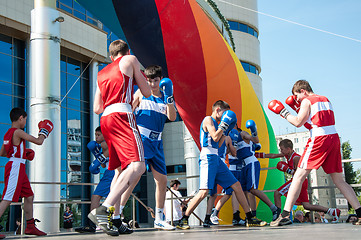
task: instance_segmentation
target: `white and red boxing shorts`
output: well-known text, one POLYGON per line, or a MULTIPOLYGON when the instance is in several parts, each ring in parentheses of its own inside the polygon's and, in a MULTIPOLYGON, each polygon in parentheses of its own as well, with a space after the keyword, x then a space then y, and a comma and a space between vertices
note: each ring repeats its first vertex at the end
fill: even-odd
POLYGON ((25 170, 25 159, 15 158, 10 158, 8 162, 5 166, 5 186, 2 197, 2 200, 5 200, 14 202, 18 202, 20 197, 29 197, 34 195, 33 191, 32 191, 28 177, 25 170))
MULTIPOLYGON (((306 178, 302 185, 302 186, 299 197, 298 198, 295 203, 295 205, 300 205, 304 202, 309 202, 308 193, 307 188, 308 190, 308 182, 307 178, 306 178)), ((286 197, 287 197, 288 192, 291 184, 292 183, 292 179, 288 181, 276 190, 282 195, 286 197)))
MULTIPOLYGON (((119 167, 123 170, 132 162, 139 161, 144 161, 144 151, 141 137, 138 129, 136 124, 135 117, 130 108, 129 111, 124 111, 125 109, 121 108, 120 111, 107 111, 108 107, 103 114, 100 121, 102 133, 107 144, 109 152, 109 164, 108 169, 113 170, 119 167)), ((114 104, 109 106, 112 107, 114 104)))
POLYGON ((313 137, 309 138, 308 142, 299 162, 298 167, 302 169, 319 169, 322 165, 322 167, 327 174, 338 172, 338 173, 342 172, 342 167, 340 147, 340 141, 339 136, 336 132, 336 134, 325 135, 313 137))

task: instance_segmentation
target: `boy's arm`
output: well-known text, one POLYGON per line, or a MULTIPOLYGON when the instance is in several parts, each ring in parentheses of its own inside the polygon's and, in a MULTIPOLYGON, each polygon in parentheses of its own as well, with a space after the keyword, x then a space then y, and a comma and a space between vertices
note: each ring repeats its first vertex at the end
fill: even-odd
POLYGON ((243 140, 248 144, 249 144, 249 143, 252 139, 252 137, 249 133, 245 131, 241 131, 241 133, 240 133, 243 140))
POLYGON ((294 167, 292 168, 297 170, 298 166, 298 165, 300 158, 299 156, 295 156, 293 159, 293 165, 295 165, 290 167, 294 167))
POLYGON ((235 147, 234 147, 232 143, 232 139, 228 136, 226 137, 225 138, 227 148, 227 152, 228 150, 230 154, 235 157, 237 156, 237 151, 235 147))
POLYGON ((99 114, 97 115, 101 114, 104 110, 104 105, 101 94, 99 87, 100 86, 97 86, 96 93, 95 93, 93 109, 94 113, 99 114))
POLYGON ((5 157, 6 157, 7 154, 5 148, 3 144, 0 150, 0 156, 5 157))
POLYGON ((167 116, 170 121, 175 121, 177 116, 176 109, 174 105, 174 103, 170 103, 172 104, 166 104, 167 106, 167 116))
POLYGON ((33 143, 38 145, 42 145, 44 141, 45 137, 44 135, 39 135, 37 138, 29 134, 20 129, 16 129, 18 130, 15 130, 14 135, 15 139, 13 139, 13 141, 17 141, 18 140, 20 144, 20 139, 24 139, 25 140, 33 143))
POLYGON ((207 117, 204 121, 203 125, 203 129, 204 131, 209 133, 211 137, 215 142, 219 142, 221 146, 221 143, 222 145, 224 139, 223 130, 219 128, 220 129, 216 130, 212 120, 211 117, 207 117))
POLYGON ((290 114, 286 117, 286 120, 296 127, 300 127, 304 125, 309 117, 311 108, 311 104, 309 100, 305 99, 301 102, 301 104, 300 109, 297 116, 294 116, 290 114))
POLYGON ((131 57, 132 64, 133 68, 133 74, 136 82, 143 96, 147 97, 146 98, 151 96, 151 89, 149 85, 143 72, 141 72, 140 68, 140 64, 138 60, 135 56, 130 56, 127 58, 131 57))
POLYGON ((133 113, 135 110, 139 105, 143 96, 140 90, 138 89, 135 93, 133 99, 132 108, 133 113))

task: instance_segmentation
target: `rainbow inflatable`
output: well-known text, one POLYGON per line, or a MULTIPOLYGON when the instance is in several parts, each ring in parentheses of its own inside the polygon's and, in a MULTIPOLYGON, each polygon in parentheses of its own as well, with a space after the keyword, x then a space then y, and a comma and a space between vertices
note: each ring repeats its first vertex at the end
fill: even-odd
MULTIPOLYGON (((222 99, 229 103, 232 110, 236 112, 238 120, 238 125, 244 127, 247 120, 252 119, 256 122, 262 146, 262 151, 276 153, 277 149, 273 130, 263 109, 244 71, 238 58, 214 25, 195 0, 145 0, 141 1, 125 0, 76 0, 93 14, 118 36, 125 36, 133 52, 144 66, 155 64, 161 65, 164 71, 164 75, 172 79, 174 86, 174 97, 180 115, 199 147, 199 130, 201 122, 205 116, 211 114, 211 106, 217 100, 222 99)), ((284 175, 277 170, 261 171, 260 184, 260 189, 276 189, 284 180, 284 175)), ((219 217, 228 225, 232 220, 232 213, 230 200, 219 217)), ((266 205, 260 204, 257 209, 259 217, 267 221, 271 220, 270 210, 266 205)), ((277 160, 260 159, 262 169, 276 166, 277 160)), ((273 193, 268 195, 273 201, 273 193)))

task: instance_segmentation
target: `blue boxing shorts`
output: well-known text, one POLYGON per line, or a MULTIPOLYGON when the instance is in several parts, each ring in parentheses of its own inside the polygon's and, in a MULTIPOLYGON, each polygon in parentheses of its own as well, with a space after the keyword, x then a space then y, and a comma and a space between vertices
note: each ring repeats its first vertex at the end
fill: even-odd
POLYGON ((260 173, 260 164, 258 160, 254 161, 250 161, 248 164, 246 160, 246 165, 241 171, 241 178, 240 182, 242 186, 243 191, 249 191, 253 188, 254 189, 258 189, 260 173))
MULTIPOLYGON (((238 181, 241 182, 242 176, 242 171, 231 171, 231 172, 238 181)), ((223 192, 227 195, 232 195, 233 191, 233 189, 229 187, 229 188, 223 190, 223 192)))
POLYGON ((114 170, 105 170, 103 177, 102 177, 97 186, 93 194, 94 195, 98 195, 102 197, 107 197, 110 191, 111 182, 112 182, 114 175, 114 170))
POLYGON ((164 175, 167 175, 166 165, 165 160, 163 148, 163 144, 162 140, 158 141, 152 140, 142 135, 141 135, 143 143, 144 149, 145 162, 147 167, 148 172, 151 172, 151 166, 158 172, 164 175))
POLYGON ((200 185, 199 189, 204 189, 215 190, 210 192, 214 194, 217 192, 217 183, 224 188, 228 188, 238 181, 235 178, 229 170, 227 166, 220 158, 217 154, 201 154, 199 159, 200 177, 200 185))

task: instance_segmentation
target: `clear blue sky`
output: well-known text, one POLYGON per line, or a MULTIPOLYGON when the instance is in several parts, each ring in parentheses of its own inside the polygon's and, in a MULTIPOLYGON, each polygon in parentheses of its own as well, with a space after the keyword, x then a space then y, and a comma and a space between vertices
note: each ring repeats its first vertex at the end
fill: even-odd
MULTIPOLYGON (((276 135, 294 132, 295 128, 285 120, 268 110, 267 105, 273 99, 284 101, 291 93, 291 89, 295 80, 304 79, 309 81, 315 93, 327 96, 333 105, 336 119, 336 126, 342 142, 349 141, 353 149, 351 158, 361 158, 361 115, 360 111, 361 71, 361 43, 331 35, 259 14, 259 37, 261 49, 261 76, 263 80, 263 103, 276 135)), ((355 0, 290 0, 258 0, 258 11, 334 33, 361 40, 361 0, 355 0)), ((354 169, 361 168, 361 163, 354 164, 354 169)), ((296 131, 306 131, 303 127, 296 131)))

